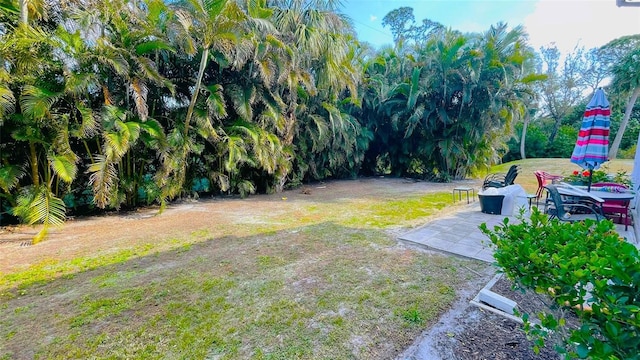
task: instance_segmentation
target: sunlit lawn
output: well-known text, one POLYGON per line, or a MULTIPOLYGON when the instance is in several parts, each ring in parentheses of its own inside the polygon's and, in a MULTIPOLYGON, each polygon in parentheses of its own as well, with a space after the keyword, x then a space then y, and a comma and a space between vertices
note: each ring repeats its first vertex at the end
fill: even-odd
MULTIPOLYGON (((79 358, 292 359, 392 358, 404 349, 453 302, 457 289, 488 265, 441 255, 432 255, 398 246, 388 228, 419 226, 446 207, 451 208, 451 193, 419 194, 377 199, 346 199, 339 202, 318 202, 307 206, 302 212, 264 215, 267 223, 248 232, 245 224, 220 224, 229 236, 212 236, 210 231, 184 229, 185 237, 164 239, 152 244, 133 246, 108 255, 100 254, 59 262, 52 261, 36 264, 23 271, 0 275, 0 358, 79 358)), ((537 186, 533 171, 541 169, 554 173, 568 174, 574 167, 565 158, 520 161, 522 172, 515 181, 534 193, 537 186)), ((631 171, 631 160, 610 163, 610 169, 631 171)), ((505 164, 491 171, 504 172, 510 164, 505 164)))
MULTIPOLYGON (((543 170, 552 174, 563 175, 569 175, 575 170, 582 170, 582 168, 570 162, 569 159, 526 159, 512 162, 500 165, 492 168, 491 172, 506 172, 511 164, 517 164, 520 168, 519 174, 514 183, 522 185, 528 193, 535 193, 538 186, 537 181, 533 173, 537 170, 543 170)), ((615 160, 604 163, 600 169, 606 171, 611 174, 615 174, 620 171, 623 171, 630 175, 633 168, 633 160, 626 159, 622 160, 615 160)))
POLYGON ((374 199, 354 198, 331 202, 317 202, 296 213, 265 214, 258 226, 247 232, 247 223, 221 224, 228 236, 212 237, 209 231, 186 229, 184 238, 167 238, 156 243, 61 262, 51 261, 35 264, 23 271, 1 275, 0 283, 0 358, 115 358, 262 359, 323 358, 330 359, 361 358, 388 359, 404 349, 452 303, 458 289, 486 264, 406 249, 398 245, 387 228, 418 225, 451 204, 451 193, 413 194, 374 199))

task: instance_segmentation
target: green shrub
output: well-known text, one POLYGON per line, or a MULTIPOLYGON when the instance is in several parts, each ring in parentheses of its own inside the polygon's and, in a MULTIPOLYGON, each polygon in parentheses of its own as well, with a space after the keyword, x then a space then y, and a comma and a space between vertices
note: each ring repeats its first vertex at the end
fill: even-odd
POLYGON ((635 144, 628 148, 629 149, 619 151, 618 156, 619 159, 634 159, 637 147, 637 144, 635 144))
POLYGON ((640 359, 638 352, 640 348, 640 259, 638 250, 615 233, 612 221, 563 223, 550 219, 534 207, 530 219, 519 217, 522 222, 518 224, 509 224, 508 217, 491 231, 484 223, 479 227, 489 237, 497 264, 506 275, 518 285, 549 296, 560 311, 546 311, 538 315, 539 322, 533 324, 528 313, 521 315, 526 324, 525 330, 536 339, 535 351, 552 334, 561 340, 560 345, 556 344, 556 349, 568 358, 617 359, 640 359), (578 329, 567 329, 562 313, 573 312, 581 320, 578 329))
POLYGON ((578 129, 571 126, 566 125, 562 125, 558 130, 557 134, 552 143, 547 143, 546 156, 553 158, 569 158, 573 152, 578 134, 578 129))

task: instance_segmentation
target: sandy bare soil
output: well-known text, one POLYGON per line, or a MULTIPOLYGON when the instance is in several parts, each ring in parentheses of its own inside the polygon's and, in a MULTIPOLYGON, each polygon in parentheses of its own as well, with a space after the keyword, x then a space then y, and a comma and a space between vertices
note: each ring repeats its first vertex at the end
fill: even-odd
POLYGON ((157 207, 144 208, 134 212, 109 214, 95 217, 71 219, 61 228, 52 230, 47 240, 35 246, 26 246, 39 231, 39 227, 21 226, 0 228, 0 273, 12 272, 47 259, 54 260, 66 260, 85 255, 113 252, 132 245, 149 243, 159 238, 180 237, 205 229, 213 236, 225 235, 224 224, 258 223, 278 214, 299 212, 313 202, 338 202, 355 199, 382 198, 392 198, 404 194, 429 193, 449 191, 457 184, 476 185, 481 181, 473 180, 454 183, 434 183, 392 178, 364 178, 355 180, 333 181, 308 185, 278 194, 250 196, 244 199, 237 197, 219 197, 180 201, 170 206, 160 215, 157 207))

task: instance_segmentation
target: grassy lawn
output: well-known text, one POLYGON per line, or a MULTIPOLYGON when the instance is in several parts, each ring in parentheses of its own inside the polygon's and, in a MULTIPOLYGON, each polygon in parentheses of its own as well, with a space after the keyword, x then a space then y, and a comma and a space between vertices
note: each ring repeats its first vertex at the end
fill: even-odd
MULTIPOLYGON (((65 359, 80 358, 293 359, 297 358, 330 359, 390 359, 404 349, 452 303, 458 289, 489 265, 440 255, 432 255, 398 246, 390 229, 420 225, 445 208, 452 208, 451 192, 417 193, 374 198, 346 198, 339 201, 318 201, 253 218, 251 224, 242 221, 219 224, 217 229, 184 229, 184 236, 161 238, 154 242, 62 261, 43 261, 22 270, 0 275, 0 359, 27 358, 65 359)), ((574 169, 564 158, 520 161, 522 172, 515 181, 534 193, 537 186, 533 171, 537 169, 566 174, 574 169)), ((619 167, 629 172, 633 161, 621 161, 619 167)), ((505 172, 510 164, 505 164, 492 171, 505 172)), ((613 162, 609 169, 618 169, 618 162, 613 162)))
POLYGON ((156 242, 65 261, 48 260, 19 271, 0 275, 0 359, 27 358, 67 359, 72 358, 121 358, 144 359, 163 358, 268 359, 319 358, 333 359, 354 358, 387 359, 403 350, 452 303, 459 288, 487 264, 430 254, 399 247, 388 229, 421 224, 445 207, 451 208, 451 193, 389 195, 377 198, 349 198, 309 203, 301 207, 219 225, 225 235, 217 236, 218 230, 184 229, 185 236, 162 239, 156 242))
POLYGON ((23 287, 10 299, 6 295, 1 304, 0 332, 3 356, 7 358, 209 358, 386 358, 405 347, 452 302, 459 284, 470 279, 465 267, 475 267, 479 264, 440 256, 430 256, 413 251, 399 249, 388 235, 380 231, 349 228, 331 222, 287 231, 242 238, 214 239, 97 268, 43 283, 23 287))
MULTIPOLYGON (((567 159, 526 159, 503 164, 492 168, 491 172, 506 172, 511 165, 516 164, 520 166, 520 172, 514 183, 522 185, 528 193, 535 193, 538 186, 537 181, 533 173, 537 170, 543 170, 555 175, 569 175, 575 170, 582 171, 582 168, 572 163, 567 159)), ((610 161, 604 164, 600 169, 612 174, 623 171, 630 175, 633 169, 633 160, 627 159, 610 161)))

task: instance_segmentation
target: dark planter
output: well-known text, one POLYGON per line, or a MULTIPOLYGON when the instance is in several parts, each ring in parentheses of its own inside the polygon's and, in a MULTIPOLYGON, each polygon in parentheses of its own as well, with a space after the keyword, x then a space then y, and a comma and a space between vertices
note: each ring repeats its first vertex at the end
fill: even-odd
POLYGON ((479 200, 482 213, 491 214, 501 214, 503 201, 505 196, 503 195, 485 195, 479 194, 479 200))

